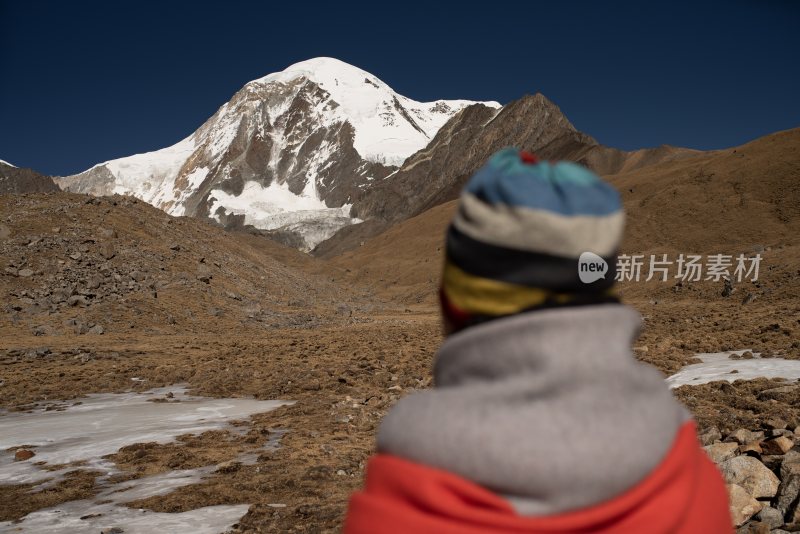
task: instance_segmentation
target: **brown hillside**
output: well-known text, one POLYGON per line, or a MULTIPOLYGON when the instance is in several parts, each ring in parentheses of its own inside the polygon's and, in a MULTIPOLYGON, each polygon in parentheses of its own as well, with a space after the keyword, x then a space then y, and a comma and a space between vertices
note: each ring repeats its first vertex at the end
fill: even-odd
POLYGON ((732 248, 789 243, 797 244, 800 233, 800 128, 773 134, 735 148, 708 153, 702 153, 690 158, 662 163, 628 172, 605 177, 621 192, 628 215, 628 225, 623 249, 641 251, 664 247, 679 248, 685 252, 712 252, 716 249, 727 250, 732 248))
MULTIPOLYGON (((628 227, 622 252, 648 255, 668 253, 673 262, 679 253, 753 255, 758 251, 762 257, 759 279, 735 283, 727 293, 721 280, 678 283, 674 278, 644 282, 645 270, 640 282, 625 282, 618 285, 623 301, 635 306, 644 316, 645 328, 639 344, 650 349, 639 357, 667 372, 675 372, 694 353, 736 349, 746 347, 791 358, 800 358, 800 343, 796 342, 800 331, 800 190, 800 129, 777 133, 733 149, 710 153, 701 153, 684 160, 667 162, 608 177, 621 191, 628 216, 628 227)), ((457 203, 452 201, 398 224, 354 250, 330 260, 333 265, 346 270, 351 280, 370 285, 372 291, 407 307, 434 312, 436 308, 444 232, 457 203)))
POLYGON ((267 327, 313 324, 347 298, 342 290, 323 276, 310 275, 312 259, 297 251, 256 236, 230 233, 194 218, 174 218, 142 201, 122 196, 95 198, 69 193, 0 196, 0 292, 5 312, 0 317, 0 335, 10 339, 16 334, 35 333, 39 335, 84 333, 96 324, 107 334, 130 329, 138 333, 205 332, 208 323, 235 330, 245 325, 267 327))
POLYGON ((666 146, 628 152, 598 144, 593 138, 575 129, 557 106, 540 93, 513 101, 499 110, 478 104, 467 107, 449 120, 425 148, 410 156, 395 173, 371 186, 353 204, 351 215, 364 219, 369 223, 343 229, 313 250, 316 256, 328 258, 352 249, 391 226, 441 204, 456 199, 467 180, 494 152, 507 147, 516 147, 533 152, 543 159, 552 159, 574 161, 602 174, 629 171, 659 162, 683 159, 698 154, 695 150, 666 146))
MULTIPOLYGON (((620 191, 629 218, 622 251, 632 253, 748 253, 768 247, 767 256, 778 254, 777 247, 783 246, 795 251, 800 242, 800 128, 770 135, 737 148, 696 155, 640 168, 634 171, 606 176, 620 191)), ((331 260, 334 265, 349 270, 354 280, 366 281, 381 294, 410 303, 424 301, 433 304, 441 265, 441 247, 445 230, 456 203, 451 201, 397 225, 377 237, 367 240, 356 250, 345 253, 331 260)))

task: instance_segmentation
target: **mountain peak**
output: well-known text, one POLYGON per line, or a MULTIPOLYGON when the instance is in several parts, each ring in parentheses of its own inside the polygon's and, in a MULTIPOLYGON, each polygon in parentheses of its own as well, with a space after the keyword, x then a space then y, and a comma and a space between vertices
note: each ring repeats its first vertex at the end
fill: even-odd
POLYGON ((329 57, 317 57, 293 64, 282 71, 269 74, 250 83, 288 82, 303 76, 330 91, 341 84, 345 86, 354 85, 358 87, 365 84, 381 89, 390 89, 384 82, 368 72, 338 59, 329 57))
MULTIPOLYGON (((444 123, 458 111, 476 102, 465 100, 439 100, 432 102, 419 102, 397 93, 387 84, 372 74, 338 59, 327 57, 317 57, 291 65, 282 71, 273 73, 253 81, 247 86, 258 88, 259 92, 273 92, 272 84, 291 84, 304 77, 325 91, 325 100, 318 104, 323 107, 331 101, 336 104, 336 110, 330 113, 330 120, 350 123, 354 129, 354 146, 364 160, 397 167, 409 156, 426 145, 444 123)), ((501 107, 497 102, 483 102, 491 107, 501 107)))
POLYGON ((310 249, 343 226, 357 222, 349 216, 351 204, 369 187, 387 177, 412 154, 425 147, 447 121, 465 107, 476 102, 464 100, 440 100, 421 103, 401 95, 372 74, 334 58, 319 57, 293 64, 283 70, 250 82, 194 133, 171 147, 106 162, 77 175, 61 178, 58 182, 70 190, 95 194, 130 193, 172 214, 211 217, 226 225, 246 224, 272 233, 300 248, 310 249))

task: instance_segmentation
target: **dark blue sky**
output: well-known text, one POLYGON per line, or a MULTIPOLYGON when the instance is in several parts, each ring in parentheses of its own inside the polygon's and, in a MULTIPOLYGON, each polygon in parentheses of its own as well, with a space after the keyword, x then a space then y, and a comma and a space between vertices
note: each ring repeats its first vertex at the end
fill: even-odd
POLYGON ((630 149, 665 143, 703 149, 733 146, 774 131, 800 126, 800 1, 752 0, 633 2, 487 2, 474 7, 464 2, 370 2, 359 5, 334 2, 190 2, 53 2, 0 0, 0 159, 55 175, 75 173, 102 161, 168 146, 187 136, 248 81, 313 56, 333 56, 372 72, 399 92, 414 99, 463 98, 508 102, 527 93, 542 92, 559 105, 576 127, 608 145, 630 149))

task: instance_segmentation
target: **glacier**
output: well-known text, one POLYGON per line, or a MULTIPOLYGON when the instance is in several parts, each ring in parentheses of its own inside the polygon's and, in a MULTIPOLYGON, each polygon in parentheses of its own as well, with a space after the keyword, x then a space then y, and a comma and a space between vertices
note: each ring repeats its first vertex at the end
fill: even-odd
MULTIPOLYGON (((424 147, 451 117, 474 102, 467 100, 443 100, 419 102, 399 94, 380 79, 366 71, 333 58, 320 57, 298 63, 248 83, 192 134, 168 148, 103 162, 79 174, 54 179, 64 190, 97 195, 121 194, 135 196, 175 216, 209 217, 224 224, 242 223, 266 231, 283 231, 299 237, 300 249, 308 251, 342 227, 360 222, 350 216, 350 205, 368 188, 390 177, 406 159, 424 147)), ((498 102, 481 102, 492 107, 501 108, 498 102)))

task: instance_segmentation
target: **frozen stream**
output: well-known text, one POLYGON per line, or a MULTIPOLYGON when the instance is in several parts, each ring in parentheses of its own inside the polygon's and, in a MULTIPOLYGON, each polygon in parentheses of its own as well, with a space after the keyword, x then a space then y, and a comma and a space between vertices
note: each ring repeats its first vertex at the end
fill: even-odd
POLYGON ((696 354, 702 363, 688 365, 675 374, 667 378, 667 382, 672 389, 685 385, 698 385, 719 380, 725 380, 730 382, 740 379, 749 380, 757 378, 784 378, 788 380, 795 380, 800 379, 800 361, 777 358, 761 358, 756 355, 751 359, 731 359, 730 355, 742 355, 747 350, 739 350, 729 352, 696 354))
POLYGON ((63 409, 37 409, 31 412, 0 414, 0 485, 28 483, 39 483, 34 492, 60 479, 64 473, 77 469, 90 469, 106 473, 96 480, 101 489, 96 498, 71 502, 29 514, 19 523, 0 522, 0 532, 85 532, 94 534, 118 525, 127 534, 158 532, 212 534, 224 531, 246 513, 249 505, 213 506, 176 514, 160 513, 131 509, 122 505, 133 500, 168 493, 179 487, 195 483, 214 470, 215 466, 166 473, 115 484, 107 483, 108 476, 116 472, 112 464, 101 458, 133 443, 152 442, 167 443, 184 434, 197 434, 210 430, 226 428, 229 422, 272 410, 288 403, 284 401, 263 401, 251 399, 218 399, 188 396, 185 387, 175 386, 138 393, 96 394, 63 403, 63 409), (26 461, 14 461, 14 454, 7 449, 22 446, 32 449, 37 455, 26 461), (80 466, 63 467, 53 471, 44 470, 41 461, 50 466, 81 462, 80 466), (150 402, 157 398, 163 399, 170 391, 174 397, 167 402, 150 402))

